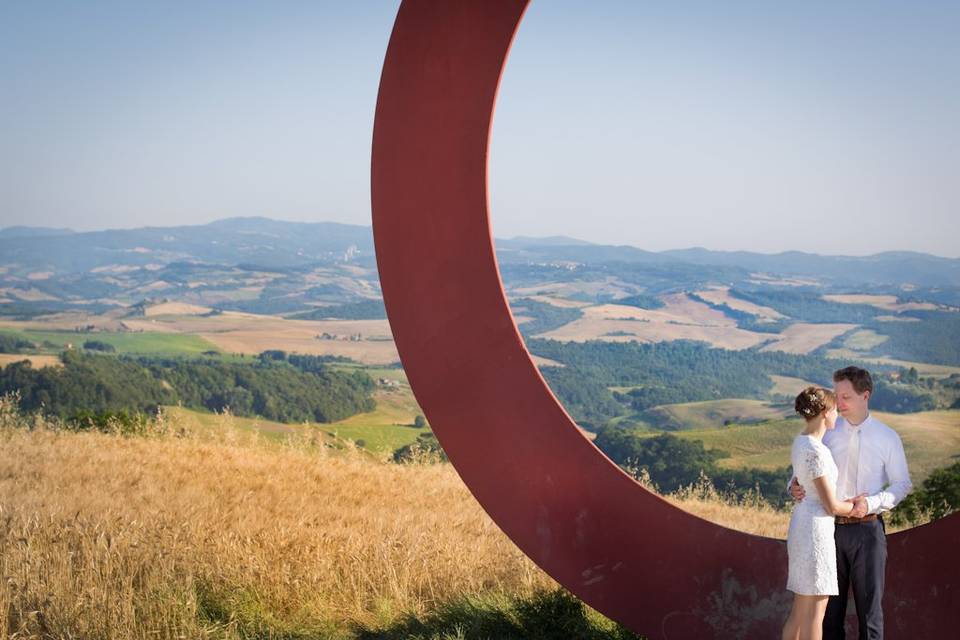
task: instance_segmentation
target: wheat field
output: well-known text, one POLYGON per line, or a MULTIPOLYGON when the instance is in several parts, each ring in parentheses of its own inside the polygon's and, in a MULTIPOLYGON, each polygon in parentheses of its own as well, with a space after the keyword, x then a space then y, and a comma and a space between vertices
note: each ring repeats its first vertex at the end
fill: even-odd
MULTIPOLYGON (((348 630, 359 624, 374 629, 408 614, 422 615, 455 597, 517 598, 559 587, 508 540, 478 505, 449 464, 392 464, 355 451, 326 448, 324 439, 300 435, 281 444, 231 426, 227 415, 221 429, 192 432, 162 414, 146 434, 131 436, 52 429, 40 419, 29 429, 18 415, 5 410, 0 427, 0 613, 0 638, 206 638, 277 637, 352 638, 348 630)), ((789 516, 761 505, 735 507, 695 486, 673 499, 677 504, 722 524, 781 538, 789 516)))

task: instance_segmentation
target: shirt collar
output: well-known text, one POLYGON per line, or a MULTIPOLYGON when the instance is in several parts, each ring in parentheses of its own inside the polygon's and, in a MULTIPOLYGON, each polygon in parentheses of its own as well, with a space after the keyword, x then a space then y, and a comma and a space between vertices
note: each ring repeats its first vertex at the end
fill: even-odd
POLYGON ((854 432, 861 431, 868 426, 872 419, 872 415, 869 411, 866 417, 859 425, 854 425, 844 418, 845 422, 848 429, 854 432))

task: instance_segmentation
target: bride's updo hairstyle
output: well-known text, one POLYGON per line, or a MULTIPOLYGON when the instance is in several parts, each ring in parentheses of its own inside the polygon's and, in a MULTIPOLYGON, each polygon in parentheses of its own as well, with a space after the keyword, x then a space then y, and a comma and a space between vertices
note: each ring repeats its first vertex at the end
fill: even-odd
POLYGON ((799 415, 808 420, 817 417, 822 413, 836 407, 836 399, 834 393, 830 390, 814 386, 810 386, 803 390, 795 399, 795 410, 799 415))

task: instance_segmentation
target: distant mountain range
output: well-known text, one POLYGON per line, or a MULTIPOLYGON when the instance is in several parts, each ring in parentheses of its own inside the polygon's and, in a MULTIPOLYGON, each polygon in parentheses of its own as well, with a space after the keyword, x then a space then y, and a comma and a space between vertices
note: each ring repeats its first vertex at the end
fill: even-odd
MULTIPOLYGON (((223 219, 204 225, 81 232, 39 227, 10 227, 0 230, 0 313, 5 304, 23 308, 64 304, 129 304, 148 296, 162 296, 205 304, 218 300, 240 309, 279 312, 309 309, 311 303, 334 304, 357 302, 380 295, 371 227, 325 222, 288 222, 256 217, 223 219), (230 299, 231 293, 243 289, 242 302, 230 299)), ((498 239, 495 244, 506 286, 530 286, 541 282, 581 280, 618 281, 620 286, 612 295, 689 289, 712 285, 819 287, 834 290, 902 293, 920 289, 934 292, 945 305, 960 299, 960 260, 910 252, 890 252, 864 257, 824 256, 794 251, 776 254, 712 251, 701 248, 653 252, 630 246, 601 245, 563 236, 498 239)))
POLYGON ((282 222, 263 218, 230 218, 203 225, 170 227, 150 227, 77 233, 66 230, 14 227, 0 231, 0 264, 20 273, 53 271, 58 274, 83 272, 112 265, 142 266, 184 261, 223 265, 250 263, 279 268, 337 261, 350 251, 363 255, 373 255, 372 231, 369 227, 325 222, 321 223, 282 222))
MULTIPOLYGON (((272 267, 285 267, 340 260, 350 250, 356 257, 373 255, 372 229, 368 226, 321 222, 312 223, 279 221, 261 217, 223 219, 204 225, 76 232, 71 229, 17 226, 0 229, 0 264, 17 270, 67 272, 80 272, 110 264, 142 265, 159 262, 192 261, 224 265, 250 263, 272 267)), ((797 251, 769 254, 740 251, 728 252, 694 248, 653 252, 627 245, 602 245, 564 236, 538 237, 521 236, 495 240, 501 261, 568 261, 588 263, 626 262, 631 263, 688 263, 706 266, 731 266, 764 273, 892 284, 911 283, 924 286, 960 284, 960 259, 949 259, 916 252, 887 252, 863 257, 827 256, 797 251)))

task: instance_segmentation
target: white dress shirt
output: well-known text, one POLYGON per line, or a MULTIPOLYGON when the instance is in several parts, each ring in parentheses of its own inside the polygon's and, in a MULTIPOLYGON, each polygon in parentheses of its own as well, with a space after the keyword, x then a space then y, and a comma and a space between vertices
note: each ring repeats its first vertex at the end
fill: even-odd
POLYGON ((878 514, 890 510, 913 489, 901 439, 893 429, 869 414, 859 426, 850 425, 843 417, 838 417, 835 429, 826 431, 822 441, 830 449, 839 470, 837 486, 837 498, 841 500, 851 499, 862 493, 867 493, 868 514, 878 514), (848 455, 852 448, 855 456, 859 450, 858 461, 848 460, 848 455))

